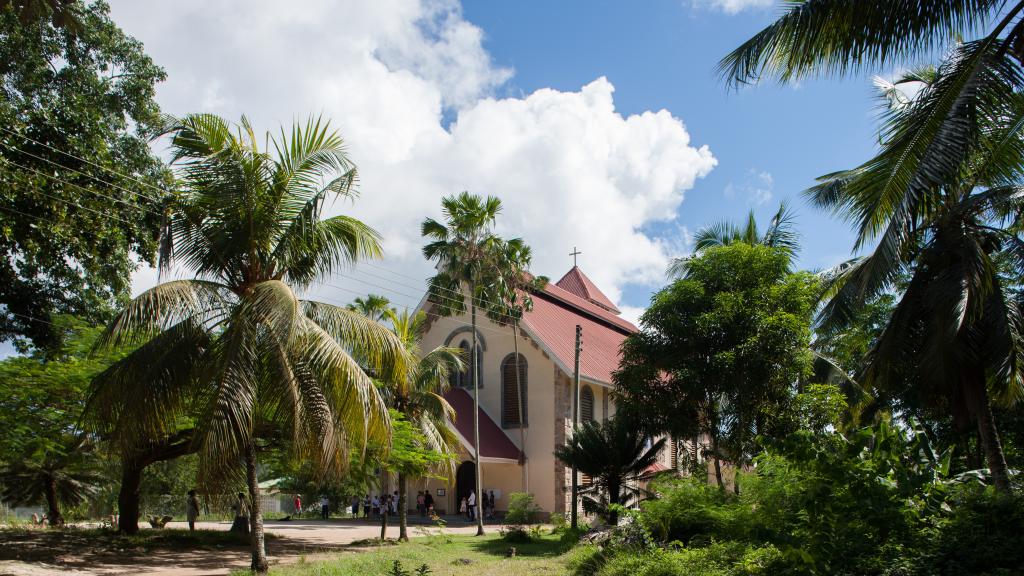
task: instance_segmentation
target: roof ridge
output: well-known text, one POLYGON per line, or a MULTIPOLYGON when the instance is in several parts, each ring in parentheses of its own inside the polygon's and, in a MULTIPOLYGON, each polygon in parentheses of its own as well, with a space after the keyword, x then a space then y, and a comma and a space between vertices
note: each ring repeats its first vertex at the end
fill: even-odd
POLYGON ((555 283, 556 286, 588 301, 617 315, 622 313, 615 305, 577 265, 574 265, 565 275, 555 283))

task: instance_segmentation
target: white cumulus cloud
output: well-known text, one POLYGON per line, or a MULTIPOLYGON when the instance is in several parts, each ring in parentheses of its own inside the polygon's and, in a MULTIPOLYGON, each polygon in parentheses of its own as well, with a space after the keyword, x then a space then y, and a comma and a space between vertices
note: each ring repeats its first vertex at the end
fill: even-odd
POLYGON ((735 14, 744 10, 751 9, 762 9, 769 8, 777 4, 777 0, 692 0, 694 5, 700 7, 709 7, 719 10, 729 14, 735 14))
MULTIPOLYGON (((574 91, 542 89, 521 97, 503 98, 496 96, 514 72, 495 64, 483 46, 484 31, 464 19, 458 2, 431 0, 326 1, 225 0, 214 3, 196 0, 138 2, 114 0, 113 17, 129 33, 144 41, 148 53, 168 71, 169 80, 158 88, 158 102, 173 115, 207 110, 234 120, 246 113, 258 127, 273 129, 312 112, 330 118, 348 141, 350 154, 360 168, 362 196, 353 204, 337 203, 332 210, 358 216, 384 234, 387 260, 372 267, 363 267, 319 292, 345 302, 357 293, 378 292, 404 304, 414 304, 432 267, 420 257, 419 223, 428 215, 438 217, 440 197, 464 190, 501 197, 505 207, 498 227, 503 236, 522 236, 534 249, 534 272, 557 277, 572 265, 568 253, 576 245, 583 251, 579 264, 614 301, 626 284, 662 281, 671 242, 642 233, 645 223, 673 220, 686 192, 717 163, 707 147, 692 144, 682 120, 665 110, 623 116, 615 108, 613 84, 603 76, 574 91)), ((152 284, 152 274, 140 273, 135 288, 152 284)))

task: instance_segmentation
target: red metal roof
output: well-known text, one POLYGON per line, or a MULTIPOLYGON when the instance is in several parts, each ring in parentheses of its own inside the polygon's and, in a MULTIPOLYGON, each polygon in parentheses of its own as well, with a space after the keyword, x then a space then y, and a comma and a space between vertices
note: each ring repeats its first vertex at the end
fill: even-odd
MULTIPOLYGON (((481 456, 485 458, 501 458, 515 460, 520 460, 521 452, 498 425, 481 409, 479 409, 479 428, 482 447, 481 456)), ((473 399, 471 393, 461 388, 452 388, 444 396, 454 409, 456 413, 455 426, 460 435, 466 440, 470 447, 475 447, 473 429, 473 399)))
POLYGON ((626 337, 637 330, 634 325, 606 309, 555 284, 548 283, 544 291, 533 293, 533 309, 523 316, 523 325, 533 337, 541 341, 563 366, 571 372, 574 366, 575 348, 575 327, 578 323, 583 329, 583 345, 580 360, 581 377, 610 384, 612 372, 618 368, 621 346, 626 337))
POLYGON ((620 311, 577 266, 575 266, 554 284, 555 285, 586 300, 593 302, 599 306, 615 313, 619 315, 620 311))

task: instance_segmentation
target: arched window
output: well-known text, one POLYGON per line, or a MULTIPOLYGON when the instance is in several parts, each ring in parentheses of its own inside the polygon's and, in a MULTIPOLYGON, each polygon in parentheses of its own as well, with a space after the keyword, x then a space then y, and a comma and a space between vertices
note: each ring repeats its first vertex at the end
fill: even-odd
POLYGON ((580 395, 580 419, 582 423, 593 421, 594 419, 594 395, 590 386, 584 385, 580 395))
POLYGON ((527 368, 527 362, 523 356, 519 354, 518 371, 518 387, 516 377, 516 357, 513 353, 503 360, 501 367, 502 391, 502 426, 506 428, 524 426, 528 425, 527 410, 528 403, 527 368))
MULTIPOLYGON (((471 346, 469 341, 463 339, 458 346, 462 351, 462 360, 464 367, 463 372, 454 372, 449 375, 449 382, 451 387, 458 387, 472 389, 473 385, 472 359, 470 354, 471 346)), ((480 374, 478 385, 482 388, 484 384, 482 375, 483 355, 483 351, 480 345, 477 345, 477 373, 480 374)))

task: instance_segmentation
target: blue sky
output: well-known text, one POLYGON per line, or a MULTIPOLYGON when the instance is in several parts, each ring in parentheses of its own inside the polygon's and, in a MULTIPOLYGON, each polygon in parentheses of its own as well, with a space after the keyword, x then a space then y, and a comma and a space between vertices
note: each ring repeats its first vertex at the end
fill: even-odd
MULTIPOLYGON (((761 85, 730 92, 714 72, 719 59, 773 20, 775 9, 748 9, 732 15, 711 7, 695 6, 683 0, 634 3, 565 1, 555 2, 522 1, 511 3, 470 0, 463 4, 466 18, 486 31, 485 46, 498 64, 514 67, 516 73, 507 90, 528 93, 542 87, 571 90, 601 74, 614 83, 616 107, 623 115, 665 108, 684 121, 694 143, 707 144, 719 162, 709 175, 697 181, 678 211, 679 222, 691 231, 721 219, 743 219, 751 207, 765 223, 784 199, 798 210, 798 227, 804 237, 800 266, 816 268, 832 265, 849 256, 853 238, 848 225, 805 204, 799 193, 814 183, 815 177, 866 161, 874 148, 876 111, 870 77, 806 80, 798 86, 761 85), (759 204, 750 198, 766 187, 762 173, 771 174, 771 199, 759 204)), ((649 286, 628 286, 623 299, 629 304, 643 307, 650 294, 649 286)), ((671 233, 672 226, 654 224, 652 233, 671 233)))

